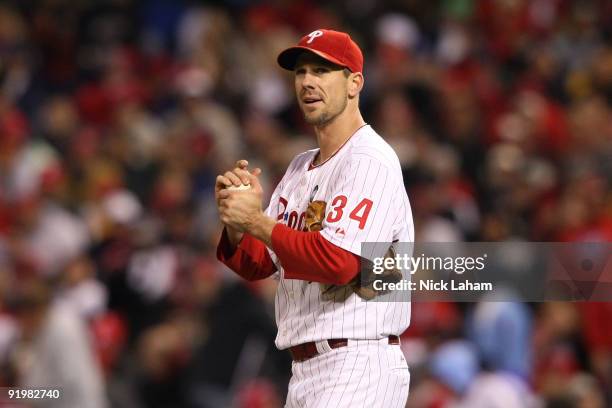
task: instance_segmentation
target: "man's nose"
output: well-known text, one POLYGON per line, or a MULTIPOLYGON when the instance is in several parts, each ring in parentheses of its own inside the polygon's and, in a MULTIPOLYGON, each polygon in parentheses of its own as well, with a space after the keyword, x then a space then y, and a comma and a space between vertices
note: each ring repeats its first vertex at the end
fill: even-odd
POLYGON ((302 82, 302 87, 310 89, 314 89, 314 85, 316 80, 316 77, 312 74, 310 72, 306 72, 303 77, 302 82))

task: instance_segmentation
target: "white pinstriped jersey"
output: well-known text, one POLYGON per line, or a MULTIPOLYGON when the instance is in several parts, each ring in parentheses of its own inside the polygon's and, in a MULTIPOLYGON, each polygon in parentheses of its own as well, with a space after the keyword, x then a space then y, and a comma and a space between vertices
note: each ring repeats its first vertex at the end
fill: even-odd
MULTIPOLYGON (((394 151, 368 124, 355 132, 341 149, 328 160, 315 167, 310 166, 319 149, 307 151, 295 157, 272 196, 267 214, 295 229, 303 230, 305 214, 309 201, 320 200, 327 202, 326 216, 321 233, 323 237, 339 247, 361 256, 361 242, 413 242, 414 230, 410 204, 404 187, 399 160, 394 151)), ((410 303, 406 301, 398 302, 366 302, 353 293, 342 302, 323 299, 319 283, 285 278, 283 268, 273 251, 269 249, 272 259, 277 267, 280 280, 275 299, 276 320, 278 327, 276 346, 282 349, 307 342, 338 338, 361 339, 378 339, 392 335, 399 335, 408 327, 410 319, 410 303)))

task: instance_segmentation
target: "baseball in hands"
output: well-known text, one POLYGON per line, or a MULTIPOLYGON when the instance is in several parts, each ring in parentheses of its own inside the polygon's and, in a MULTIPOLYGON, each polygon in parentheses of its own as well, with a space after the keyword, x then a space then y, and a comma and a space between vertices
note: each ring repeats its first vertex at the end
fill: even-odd
POLYGON ((249 184, 241 184, 240 186, 236 186, 232 185, 228 187, 226 187, 226 189, 232 191, 236 191, 247 190, 251 188, 251 185, 249 184))

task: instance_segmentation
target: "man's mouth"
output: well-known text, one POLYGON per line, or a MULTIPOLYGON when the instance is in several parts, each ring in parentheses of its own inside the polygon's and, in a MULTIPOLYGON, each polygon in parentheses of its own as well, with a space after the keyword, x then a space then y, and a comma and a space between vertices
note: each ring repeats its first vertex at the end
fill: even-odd
POLYGON ((321 101, 321 99, 317 97, 304 97, 302 100, 304 104, 309 105, 311 105, 321 101))

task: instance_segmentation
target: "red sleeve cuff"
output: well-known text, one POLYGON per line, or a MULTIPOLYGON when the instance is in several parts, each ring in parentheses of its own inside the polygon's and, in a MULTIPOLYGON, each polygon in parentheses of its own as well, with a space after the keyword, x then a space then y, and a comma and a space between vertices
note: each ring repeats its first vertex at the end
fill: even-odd
MULTIPOLYGON (((239 246, 233 247, 231 244, 228 237, 226 228, 224 228, 217 248, 217 256, 218 260, 224 263, 232 257, 235 253, 239 246)), ((240 245, 241 241, 238 245, 240 245)), ((244 241, 244 235, 243 238, 244 241)))
POLYGON ((272 275, 276 271, 276 267, 272 261, 266 246, 260 241, 250 235, 245 233, 242 239, 236 247, 233 247, 229 241, 226 229, 224 229, 221 236, 217 249, 217 259, 223 263, 243 278, 252 281, 266 278, 272 275))
POLYGON ((279 222, 272 230, 272 248, 283 266, 285 278, 318 282, 326 284, 344 285, 351 281, 359 272, 360 266, 360 257, 327 241, 319 232, 303 232, 294 230, 279 222))

